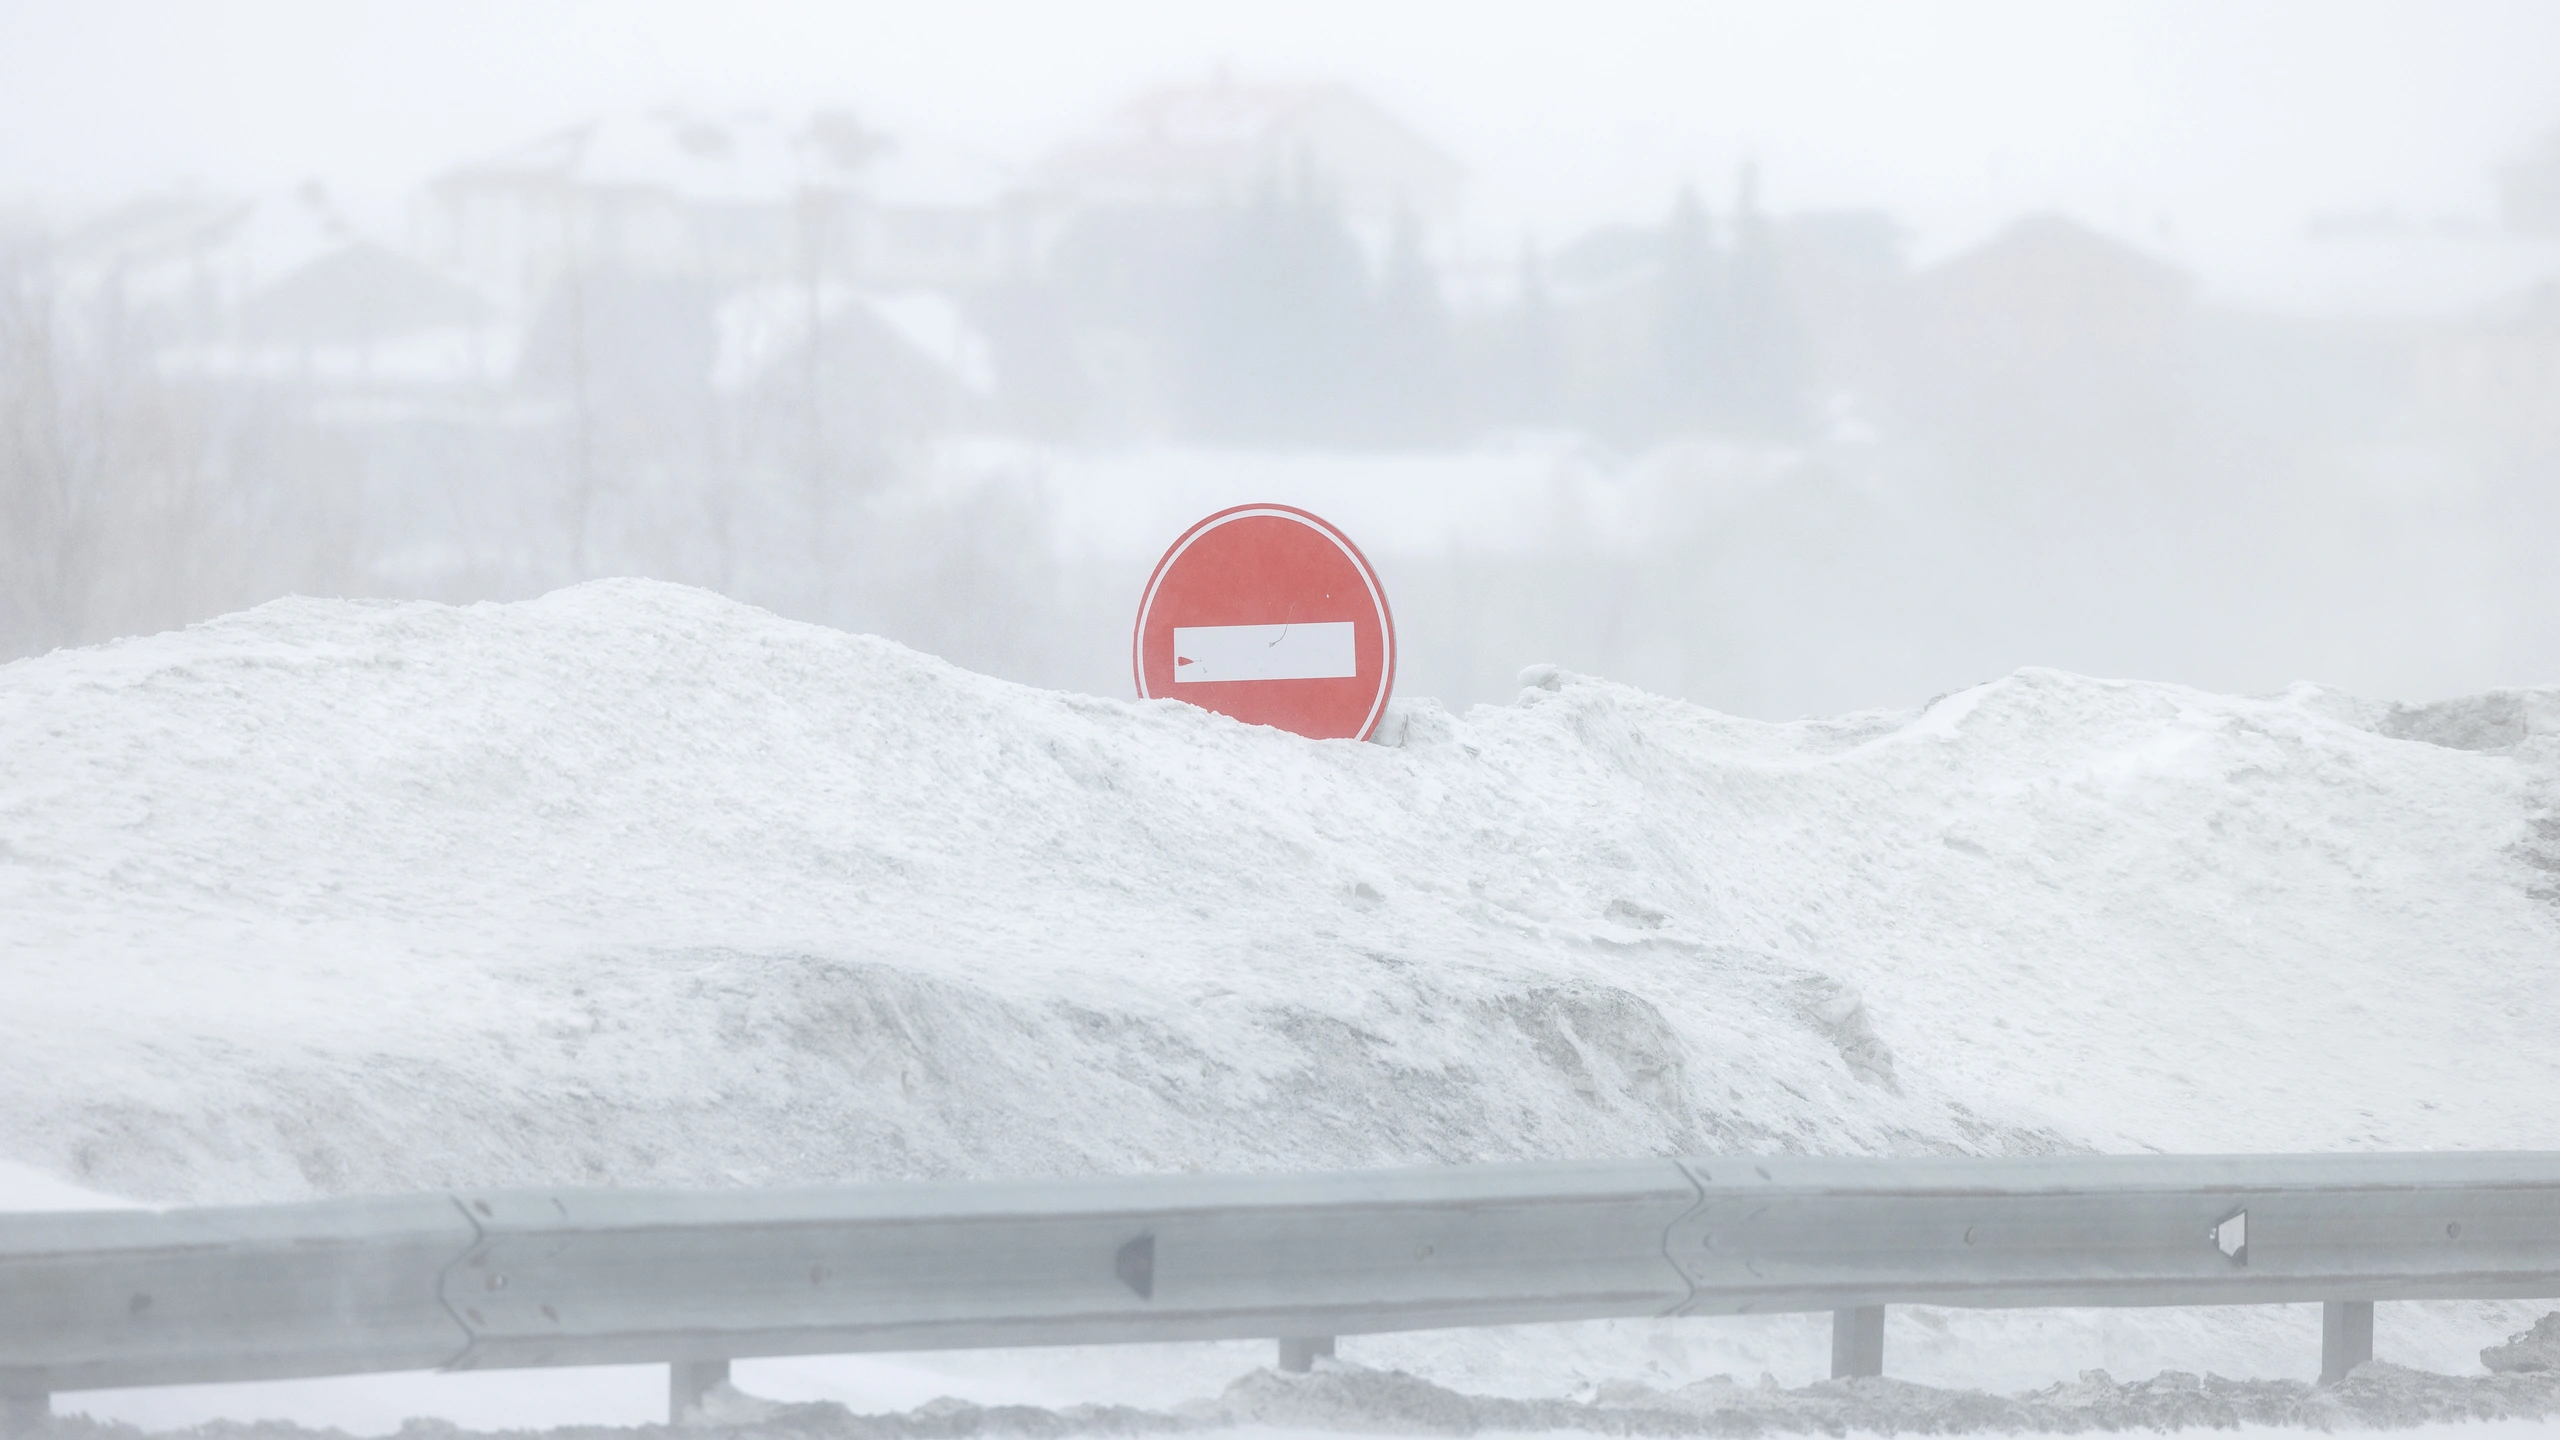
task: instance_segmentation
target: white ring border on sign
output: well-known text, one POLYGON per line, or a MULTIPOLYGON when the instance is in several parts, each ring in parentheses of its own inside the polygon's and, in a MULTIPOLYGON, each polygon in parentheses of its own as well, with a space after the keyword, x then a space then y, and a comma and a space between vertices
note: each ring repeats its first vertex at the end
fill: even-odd
POLYGON ((1311 512, 1273 502, 1253 502, 1210 515, 1185 532, 1159 561, 1148 581, 1133 638, 1133 674, 1140 699, 1169 698, 1149 694, 1144 669, 1144 639, 1161 582, 1176 561, 1200 538, 1223 525, 1247 518, 1268 517, 1289 520, 1317 532, 1343 552, 1362 579, 1381 623, 1382 671, 1378 692, 1355 740, 1366 741, 1374 732, 1391 697, 1396 658, 1392 616, 1381 585, 1365 556, 1342 532, 1311 512))

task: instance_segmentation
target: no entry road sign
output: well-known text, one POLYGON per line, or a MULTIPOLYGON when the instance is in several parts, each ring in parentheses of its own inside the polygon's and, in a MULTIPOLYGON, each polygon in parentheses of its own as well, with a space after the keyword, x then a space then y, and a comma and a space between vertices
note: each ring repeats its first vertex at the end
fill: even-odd
POLYGON ((1359 549, 1337 529, 1309 512, 1280 504, 1252 504, 1219 511, 1186 530, 1159 562, 1142 597, 1133 642, 1133 665, 1141 698, 1177 698, 1249 723, 1266 724, 1316 738, 1367 738, 1377 726, 1392 689, 1395 655, 1392 620, 1382 586, 1359 549))

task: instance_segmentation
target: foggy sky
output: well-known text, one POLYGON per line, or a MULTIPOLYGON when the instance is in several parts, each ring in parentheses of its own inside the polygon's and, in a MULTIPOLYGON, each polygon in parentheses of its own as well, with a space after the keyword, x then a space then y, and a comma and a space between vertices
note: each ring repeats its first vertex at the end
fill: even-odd
POLYGON ((2392 206, 2419 218, 2488 212, 2488 169, 2560 120, 2560 6, 2515 0, 2432 3, 1753 5, 1590 3, 1480 7, 1305 0, 1256 6, 1161 3, 865 5, 447 0, 434 4, 0 0, 0 198, 72 211, 171 183, 268 192, 315 177, 391 222, 407 187, 444 165, 601 111, 676 100, 705 106, 853 104, 891 128, 1028 159, 1152 79, 1200 77, 1223 64, 1245 79, 1345 79, 1366 87, 1458 154, 1474 171, 1468 224, 1490 241, 1529 230, 1551 241, 1598 221, 1659 215, 1671 188, 1693 178, 1720 195, 1741 158, 1758 158, 1774 206, 1880 205, 1915 228, 1923 254, 1968 241, 2019 212, 2056 208, 2201 264, 2299 226, 2307 212, 2392 206))

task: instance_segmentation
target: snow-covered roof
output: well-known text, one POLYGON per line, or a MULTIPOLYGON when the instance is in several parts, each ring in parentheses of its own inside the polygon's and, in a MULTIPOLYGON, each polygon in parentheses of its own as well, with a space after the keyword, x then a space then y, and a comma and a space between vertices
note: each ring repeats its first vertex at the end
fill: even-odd
POLYGON ((810 189, 860 192, 894 204, 994 204, 1015 186, 1012 170, 986 157, 935 144, 908 142, 869 128, 848 112, 824 111, 796 118, 761 110, 698 112, 674 106, 589 120, 455 167, 433 182, 444 187, 518 183, 654 191, 699 204, 767 204, 810 189))
POLYGON ((2146 303, 2168 304, 2183 296, 2190 279, 2175 266, 2067 216, 2047 212, 2021 217, 1978 245, 1942 261, 1925 272, 1924 282, 1940 289, 1957 289, 2029 303, 2064 294, 2102 294, 2146 303))
POLYGON ((237 195, 194 191, 181 191, 138 198, 73 225, 61 238, 55 251, 62 260, 75 266, 148 264, 195 254, 233 239, 256 206, 256 202, 237 195))
POLYGON ((913 140, 902 137, 888 144, 870 163, 860 177, 859 192, 883 204, 906 207, 993 207, 1003 203, 1023 189, 1022 167, 963 148, 932 140, 913 140))
POLYGON ((129 303, 201 295, 230 304, 262 291, 332 255, 368 242, 317 186, 307 186, 295 193, 253 197, 209 192, 179 192, 138 199, 70 228, 57 247, 56 254, 74 281, 96 282, 112 275, 129 303))
POLYGON ((929 289, 869 290, 828 281, 813 295, 801 284, 779 283, 748 288, 724 300, 714 316, 716 346, 709 379, 716 390, 736 391, 762 381, 809 344, 812 316, 831 327, 856 310, 881 332, 964 392, 980 395, 992 394, 997 380, 990 345, 950 295, 929 289))
POLYGON ((1142 92, 1105 117, 1090 133, 1052 152, 1037 169, 1040 188, 1094 202, 1199 204, 1232 197, 1267 176, 1306 166, 1337 190, 1347 210, 1380 218, 1400 210, 1433 215, 1455 206, 1463 180, 1462 167, 1399 119, 1356 89, 1338 84, 1242 84, 1222 75, 1206 84, 1164 85, 1142 92))
POLYGON ((674 107, 662 107, 642 113, 605 117, 574 125, 454 168, 436 181, 441 185, 518 182, 658 190, 699 202, 770 200, 810 186, 849 185, 865 157, 857 147, 824 143, 808 124, 794 125, 764 111, 701 114, 674 107))
POLYGON ((1346 93, 1345 87, 1326 85, 1237 84, 1223 77, 1207 85, 1162 85, 1141 93, 1105 119, 1094 138, 1099 143, 1160 146, 1198 150, 1228 145, 1262 143, 1310 109, 1346 93))

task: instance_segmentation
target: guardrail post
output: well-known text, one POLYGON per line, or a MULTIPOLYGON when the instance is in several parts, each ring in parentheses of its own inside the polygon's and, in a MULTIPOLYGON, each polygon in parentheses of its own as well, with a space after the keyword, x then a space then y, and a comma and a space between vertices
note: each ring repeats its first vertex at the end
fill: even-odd
POLYGON ((8 1440, 21 1440, 38 1435, 47 1427, 50 1417, 50 1395, 44 1391, 9 1390, 0 1393, 0 1436, 8 1440))
POLYGON ((1278 1369, 1290 1373, 1308 1373, 1315 1358, 1332 1358, 1335 1354, 1335 1341, 1333 1337, 1283 1338, 1278 1340, 1278 1369))
POLYGON ((730 1362, 724 1359, 708 1361, 676 1361, 669 1366, 669 1424, 679 1423, 701 1408, 704 1397, 713 1387, 729 1382, 730 1362))
POLYGON ((1881 1377, 1882 1371, 1885 1306, 1872 1306, 1834 1310, 1831 1372, 1832 1378, 1881 1377))
POLYGON ((2323 1303, 2322 1357, 2320 1383, 2327 1384, 2342 1380, 2355 1367, 2372 1360, 2373 1350, 2374 1304, 2368 1300, 2323 1303))

